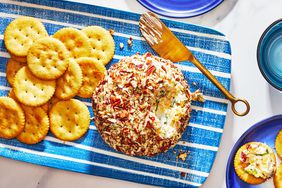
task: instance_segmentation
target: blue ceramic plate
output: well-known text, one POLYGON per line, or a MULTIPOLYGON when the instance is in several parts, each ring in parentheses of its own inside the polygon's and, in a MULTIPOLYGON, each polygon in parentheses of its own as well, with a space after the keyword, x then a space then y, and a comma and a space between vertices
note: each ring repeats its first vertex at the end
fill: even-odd
POLYGON ((266 29, 262 35, 258 44, 257 53, 257 55, 258 65, 262 74, 267 81, 274 87, 282 91, 282 66, 281 62, 282 56, 281 49, 282 51, 282 20, 277 20, 266 29))
POLYGON ((207 12, 211 10, 220 4, 224 0, 138 0, 143 6, 156 13, 164 16, 176 18, 184 18, 191 17, 206 13, 207 12))
POLYGON ((276 137, 278 133, 282 128, 282 115, 277 115, 264 120, 254 125, 245 132, 239 139, 236 143, 232 150, 230 155, 229 158, 226 171, 226 184, 227 188, 257 188, 262 186, 260 185, 250 185, 246 183, 239 179, 235 172, 234 165, 233 166, 234 157, 238 149, 243 145, 248 142, 255 141, 266 143, 268 145, 274 150, 275 140, 276 137))

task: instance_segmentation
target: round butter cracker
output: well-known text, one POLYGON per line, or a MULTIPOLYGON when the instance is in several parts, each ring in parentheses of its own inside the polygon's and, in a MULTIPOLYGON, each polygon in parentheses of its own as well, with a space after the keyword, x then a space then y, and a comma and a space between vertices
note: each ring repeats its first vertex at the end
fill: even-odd
POLYGON ((25 114, 25 127, 21 134, 17 136, 17 139, 21 142, 27 144, 35 144, 41 141, 45 138, 48 133, 49 129, 49 118, 45 110, 41 107, 34 107, 22 106, 23 110, 25 114))
POLYGON ((47 105, 48 103, 48 112, 50 112, 50 111, 54 104, 55 104, 61 100, 54 95, 48 102, 47 105))
POLYGON ((27 56, 28 51, 32 44, 37 40, 42 37, 48 36, 48 34, 44 26, 39 20, 35 18, 22 16, 17 18, 10 23, 7 27, 4 33, 4 42, 7 49, 10 53, 16 56, 22 57, 27 56))
POLYGON ((13 85, 15 76, 19 69, 21 69, 24 65, 25 67, 26 63, 22 63, 15 60, 11 58, 8 61, 7 65, 6 66, 6 76, 7 80, 12 87, 13 85))
POLYGON ((10 139, 14 138, 20 134, 23 131, 25 123, 25 116, 23 111, 21 107, 16 101, 11 98, 7 97, 0 97, 0 136, 1 138, 10 139))
POLYGON ((106 69, 104 65, 101 63, 92 58, 83 57, 76 60, 76 61, 79 65, 82 71, 83 77, 82 81, 82 85, 78 93, 78 96, 85 98, 89 98, 93 96, 92 95, 96 87, 99 83, 104 77, 106 73, 106 69))
POLYGON ((87 131, 89 127, 90 123, 90 114, 86 105, 82 102, 76 99, 72 99, 64 101, 60 101, 55 104, 54 104, 49 113, 50 121, 50 129, 53 134, 58 138, 65 141, 71 141, 76 140, 82 137, 87 131))
POLYGON ((42 80, 39 79, 32 74, 29 69, 25 66, 18 71, 15 77, 14 86, 14 91, 16 96, 20 103, 21 103, 28 106, 40 106, 48 102, 55 92, 56 82, 55 80, 50 81, 42 80))
POLYGON ((65 100, 70 99, 75 96, 78 92, 82 84, 82 72, 80 67, 76 62, 74 59, 69 59, 69 66, 64 75, 59 78, 56 83, 57 88, 56 86, 55 96, 60 99, 65 100))
POLYGON ((48 101, 47 103, 46 103, 40 107, 47 113, 49 108, 49 106, 48 101))
POLYGON ((275 144, 275 148, 278 156, 282 161, 282 129, 281 129, 276 137, 275 144))
MULTIPOLYGON (((234 161, 234 168, 236 173, 241 180, 249 184, 256 185, 256 184, 260 184, 266 181, 268 179, 258 178, 257 178, 254 176, 245 171, 244 168, 247 167, 243 165, 245 164, 241 162, 241 153, 245 150, 247 149, 247 145, 249 144, 256 143, 254 142, 250 142, 240 147, 235 156, 234 161)), ((274 153, 273 154, 272 152, 271 157, 275 162, 276 160, 276 158, 274 153)), ((267 150, 272 150, 270 147, 265 144, 261 143, 259 143, 264 145, 269 149, 267 150)))
POLYGON ((86 57, 90 55, 91 48, 87 37, 84 33, 79 30, 72 28, 64 28, 59 30, 52 36, 55 38, 61 41, 65 45, 67 49, 70 54, 70 57, 77 58, 82 57, 86 57))
POLYGON ((13 88, 9 91, 8 96, 9 97, 15 100, 15 102, 19 103, 19 102, 14 92, 14 89, 13 88))
POLYGON ((90 57, 94 58, 101 63, 105 65, 108 64, 113 57, 114 55, 115 45, 114 40, 110 32, 101 27, 97 26, 89 26, 82 29, 82 32, 84 32, 90 41, 91 49, 90 57))
POLYGON ((274 182, 275 188, 282 188, 282 162, 278 167, 274 177, 274 182))
POLYGON ((59 78, 66 70, 68 66, 68 62, 67 60, 69 56, 69 54, 66 48, 63 43, 59 40, 51 37, 45 37, 40 39, 33 43, 28 52, 27 59, 27 64, 31 72, 37 77, 44 80, 51 80, 59 78))
MULTIPOLYGON (((19 102, 14 92, 14 91, 13 87, 8 94, 8 98, 9 97, 13 99, 18 103, 19 103, 22 108, 25 107, 29 107, 19 102)), ((47 103, 39 107, 41 107, 47 114, 49 107, 49 102, 47 102, 47 103)))

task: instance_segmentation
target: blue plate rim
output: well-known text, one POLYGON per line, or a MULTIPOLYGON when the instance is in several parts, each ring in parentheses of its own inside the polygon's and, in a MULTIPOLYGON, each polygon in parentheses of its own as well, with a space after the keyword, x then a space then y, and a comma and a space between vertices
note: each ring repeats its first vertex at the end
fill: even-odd
POLYGON ((261 66, 262 59, 261 61, 260 57, 260 53, 262 45, 263 40, 264 40, 266 35, 274 26, 280 22, 282 22, 282 19, 279 19, 275 21, 267 27, 261 36, 258 43, 257 48, 257 63, 260 71, 263 76, 268 83, 272 86, 280 91, 282 91, 282 87, 280 87, 276 85, 269 79, 261 66))
MULTIPOLYGON (((144 2, 144 0, 137 0, 142 6, 151 11, 162 16, 168 17, 171 18, 190 18, 202 15, 214 9, 224 2, 224 0, 218 0, 213 6, 209 6, 209 7, 202 10, 187 14, 183 13, 181 15, 181 13, 173 15, 169 12, 165 11, 158 11, 157 7, 153 7, 146 4, 146 2, 144 2)), ((191 10, 193 10, 192 8, 191 10)), ((148 0, 145 0, 146 1, 148 0)))
POLYGON ((228 174, 233 163, 233 158, 236 152, 237 152, 237 148, 238 148, 241 142, 245 137, 248 134, 255 129, 256 129, 261 126, 265 126, 265 123, 278 119, 282 119, 282 114, 278 114, 280 115, 275 115, 262 120, 258 122, 253 125, 243 133, 240 137, 236 142, 232 149, 227 162, 226 173, 226 186, 227 188, 231 188, 230 186, 229 177, 228 179, 229 174, 228 174))

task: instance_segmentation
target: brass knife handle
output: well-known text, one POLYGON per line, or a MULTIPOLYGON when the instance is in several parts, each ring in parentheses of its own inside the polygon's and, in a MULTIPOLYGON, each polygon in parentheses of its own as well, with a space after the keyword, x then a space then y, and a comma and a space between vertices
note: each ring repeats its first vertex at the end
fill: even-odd
POLYGON ((240 116, 244 116, 248 114, 250 110, 250 106, 247 100, 243 99, 239 99, 235 98, 235 99, 231 101, 232 106, 232 110, 236 115, 240 116), (235 106, 237 102, 241 102, 245 104, 246 108, 247 109, 243 112, 241 112, 241 113, 236 110, 235 106))
POLYGON ((250 106, 247 100, 243 99, 239 99, 234 97, 216 78, 211 74, 209 70, 208 70, 192 55, 187 59, 191 62, 210 80, 226 97, 230 102, 231 100, 232 107, 232 111, 238 116, 244 116, 248 114, 250 110, 250 106), (236 103, 239 103, 237 102, 242 102, 246 107, 245 111, 242 112, 238 112, 235 107, 236 103))

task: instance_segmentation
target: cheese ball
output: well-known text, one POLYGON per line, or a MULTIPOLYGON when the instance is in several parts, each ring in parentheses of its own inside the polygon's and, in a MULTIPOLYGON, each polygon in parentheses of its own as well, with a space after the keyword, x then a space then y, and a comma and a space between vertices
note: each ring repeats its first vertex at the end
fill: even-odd
POLYGON ((136 54, 130 57, 125 57, 111 67, 108 71, 105 77, 96 88, 93 95, 93 107, 95 124, 104 141, 113 148, 123 153, 134 156, 152 156, 166 151, 174 146, 181 137, 189 121, 191 109, 191 95, 188 84, 181 72, 171 61, 147 53, 143 55, 136 54))

